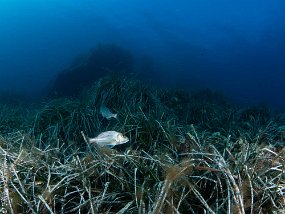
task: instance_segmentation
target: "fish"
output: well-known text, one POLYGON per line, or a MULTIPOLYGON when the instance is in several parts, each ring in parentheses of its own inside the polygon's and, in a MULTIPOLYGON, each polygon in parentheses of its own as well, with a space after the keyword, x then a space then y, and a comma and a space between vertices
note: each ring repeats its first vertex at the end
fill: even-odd
POLYGON ((97 137, 93 138, 89 138, 88 141, 90 143, 95 143, 100 146, 102 147, 104 146, 108 146, 111 148, 115 147, 114 146, 123 144, 128 142, 129 140, 129 138, 125 136, 121 133, 116 131, 108 131, 100 133, 97 137))
POLYGON ((101 105, 100 108, 100 113, 102 116, 103 117, 109 120, 112 118, 118 119, 117 118, 117 114, 112 113, 109 108, 108 109, 105 105, 101 105))

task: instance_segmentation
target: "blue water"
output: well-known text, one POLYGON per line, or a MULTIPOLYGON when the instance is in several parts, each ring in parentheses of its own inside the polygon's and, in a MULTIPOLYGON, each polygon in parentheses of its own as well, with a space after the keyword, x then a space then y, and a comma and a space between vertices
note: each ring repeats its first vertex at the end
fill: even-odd
POLYGON ((258 104, 265 104, 280 110, 285 110, 285 68, 285 1, 281 0, 231 0, 182 0, 178 1, 168 0, 48 0, 0 0, 0 90, 14 90, 33 94, 43 89, 63 70, 70 65, 74 57, 87 52, 99 44, 113 43, 130 51, 136 60, 147 59, 152 65, 152 69, 147 69, 138 63, 136 69, 140 76, 155 84, 160 84, 167 87, 182 88, 188 90, 203 88, 208 88, 222 92, 233 99, 245 105, 258 104))

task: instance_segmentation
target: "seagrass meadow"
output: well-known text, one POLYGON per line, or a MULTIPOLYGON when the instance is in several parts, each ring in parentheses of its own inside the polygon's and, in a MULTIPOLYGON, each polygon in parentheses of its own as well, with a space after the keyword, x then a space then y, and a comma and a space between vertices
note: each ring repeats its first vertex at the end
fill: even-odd
POLYGON ((155 213, 238 213, 285 213, 285 159, 285 114, 275 114, 263 107, 255 107, 239 108, 229 103, 225 97, 209 90, 200 91, 193 93, 152 87, 134 79, 108 76, 100 79, 76 98, 54 98, 30 105, 15 105, 1 103, 0 108, 0 186, 1 200, 0 204, 2 213, 155 213), (121 132, 129 138, 129 142, 112 149, 86 143, 80 132, 91 138, 101 132, 110 130, 121 132), (118 114, 118 119, 107 120, 98 113, 102 103, 118 114))

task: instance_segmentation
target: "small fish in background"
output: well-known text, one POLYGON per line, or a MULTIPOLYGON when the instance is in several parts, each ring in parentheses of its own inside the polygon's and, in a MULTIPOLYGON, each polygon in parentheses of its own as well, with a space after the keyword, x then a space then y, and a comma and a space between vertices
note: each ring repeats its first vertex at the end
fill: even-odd
POLYGON ((100 133, 97 137, 93 138, 86 138, 82 131, 81 132, 83 136, 85 141, 91 143, 95 143, 100 146, 108 146, 111 148, 115 147, 114 146, 126 143, 129 141, 128 137, 125 136, 121 133, 114 131, 108 131, 100 133))
POLYGON ((117 114, 112 113, 109 108, 108 109, 105 105, 101 105, 100 108, 100 113, 102 116, 103 117, 109 120, 112 118, 118 119, 117 118, 117 114))

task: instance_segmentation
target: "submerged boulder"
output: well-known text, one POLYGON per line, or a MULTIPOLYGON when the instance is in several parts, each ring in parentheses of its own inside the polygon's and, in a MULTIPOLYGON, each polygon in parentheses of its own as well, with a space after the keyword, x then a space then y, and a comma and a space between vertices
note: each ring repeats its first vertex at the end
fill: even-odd
POLYGON ((49 93, 52 96, 56 95, 59 96, 71 96, 78 95, 79 92, 86 87, 90 86, 93 82, 106 75, 111 73, 120 74, 124 74, 132 72, 133 68, 133 58, 131 54, 127 51, 116 45, 112 44, 110 45, 99 45, 94 49, 91 50, 89 54, 82 55, 77 57, 73 62, 70 67, 59 73, 57 77, 53 83, 51 89, 49 93))

